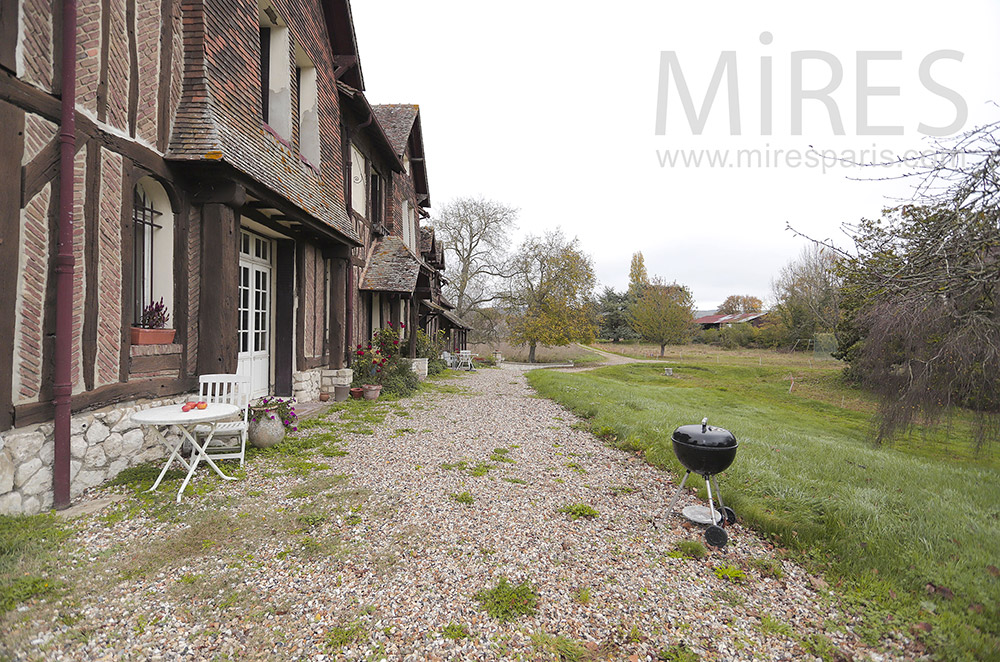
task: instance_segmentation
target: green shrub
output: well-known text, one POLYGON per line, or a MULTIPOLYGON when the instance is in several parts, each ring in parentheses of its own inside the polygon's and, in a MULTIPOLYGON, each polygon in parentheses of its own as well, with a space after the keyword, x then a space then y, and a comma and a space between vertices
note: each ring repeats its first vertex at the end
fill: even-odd
POLYGON ((409 362, 403 361, 399 361, 388 366, 384 371, 381 381, 383 388, 383 393, 401 397, 405 397, 414 393, 417 389, 419 385, 419 379, 415 372, 411 369, 409 362))
POLYGON ((740 582, 745 581, 746 577, 745 572, 737 567, 727 564, 713 567, 713 571, 716 576, 721 579, 725 579, 732 582, 740 582))
POLYGON ((481 603, 482 608, 492 617, 502 622, 510 621, 522 615, 534 615, 537 609, 538 595, 530 582, 524 582, 515 586, 509 583, 505 576, 501 578, 493 589, 485 589, 475 594, 474 599, 481 603))

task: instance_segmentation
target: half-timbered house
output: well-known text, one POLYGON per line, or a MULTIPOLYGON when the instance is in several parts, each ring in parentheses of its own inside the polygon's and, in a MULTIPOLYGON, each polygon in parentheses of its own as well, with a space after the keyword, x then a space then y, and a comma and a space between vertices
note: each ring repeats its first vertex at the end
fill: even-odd
POLYGON ((71 496, 161 452, 127 418, 131 410, 193 391, 200 373, 249 374, 255 392, 315 399, 322 383, 350 383, 349 349, 387 321, 408 319, 416 286, 364 287, 367 263, 400 244, 410 252, 419 272, 429 267, 416 254, 417 210, 426 208, 426 171, 402 198, 394 192, 413 167, 391 142, 366 98, 348 0, 66 0, 0 0, 0 513, 32 512, 67 505, 71 496), (163 300, 174 340, 150 345, 135 344, 131 332, 148 306, 163 300))

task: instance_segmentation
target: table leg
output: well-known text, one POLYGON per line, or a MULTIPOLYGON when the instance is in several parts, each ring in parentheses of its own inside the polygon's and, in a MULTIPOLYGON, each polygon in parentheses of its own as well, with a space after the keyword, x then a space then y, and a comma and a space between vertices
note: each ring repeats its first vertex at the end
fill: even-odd
POLYGON ((212 428, 205 440, 204 444, 199 445, 196 438, 186 426, 178 426, 181 430, 183 435, 191 442, 193 447, 192 454, 192 461, 188 473, 183 482, 177 494, 177 503, 180 503, 183 492, 187 486, 199 462, 203 460, 209 464, 222 479, 227 480, 237 480, 237 478, 224 474, 218 466, 208 455, 206 450, 214 435, 216 424, 212 423, 212 428))
POLYGON ((183 438, 179 440, 175 446, 171 449, 170 443, 166 439, 161 432, 158 426, 151 426, 155 435, 171 452, 165 465, 154 483, 148 491, 155 491, 160 484, 175 459, 182 463, 189 471, 191 465, 180 456, 180 450, 183 444, 183 438))

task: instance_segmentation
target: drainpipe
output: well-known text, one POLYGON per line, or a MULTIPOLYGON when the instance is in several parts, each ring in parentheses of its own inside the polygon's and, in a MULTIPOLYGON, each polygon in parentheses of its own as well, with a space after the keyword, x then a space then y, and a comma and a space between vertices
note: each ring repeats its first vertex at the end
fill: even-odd
POLYGON ((75 139, 75 82, 77 10, 76 0, 63 0, 63 15, 61 89, 60 174, 58 241, 58 253, 56 259, 56 291, 55 382, 53 388, 55 413, 54 420, 55 429, 53 483, 55 508, 61 510, 70 506, 70 423, 72 387, 71 380, 71 362, 74 263, 73 248, 73 209, 75 193, 74 161, 76 148, 75 139))

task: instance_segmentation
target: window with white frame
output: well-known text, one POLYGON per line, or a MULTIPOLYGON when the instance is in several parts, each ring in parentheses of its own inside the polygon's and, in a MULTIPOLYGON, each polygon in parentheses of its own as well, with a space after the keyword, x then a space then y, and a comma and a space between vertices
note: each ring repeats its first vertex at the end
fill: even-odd
POLYGON ((259 6, 261 108, 262 120, 285 140, 292 140, 291 93, 290 41, 288 28, 269 4, 259 6))
POLYGON ((135 186, 133 192, 133 272, 132 276, 133 290, 133 323, 138 325, 147 306, 162 299, 170 317, 167 323, 168 327, 172 327, 174 316, 173 304, 174 276, 174 219, 165 190, 158 182, 150 177, 144 177, 135 186))
POLYGON ((302 48, 297 43, 295 48, 296 58, 296 92, 299 124, 298 145, 301 156, 311 164, 318 167, 320 163, 320 141, 318 115, 317 76, 315 67, 302 48))
POLYGON ((402 227, 402 238, 405 245, 413 249, 412 234, 412 229, 409 220, 410 209, 409 202, 404 200, 402 204, 400 223, 402 227))
POLYGON ((354 211, 362 215, 366 215, 367 187, 367 161, 363 154, 358 150, 356 146, 351 145, 351 204, 354 211))

